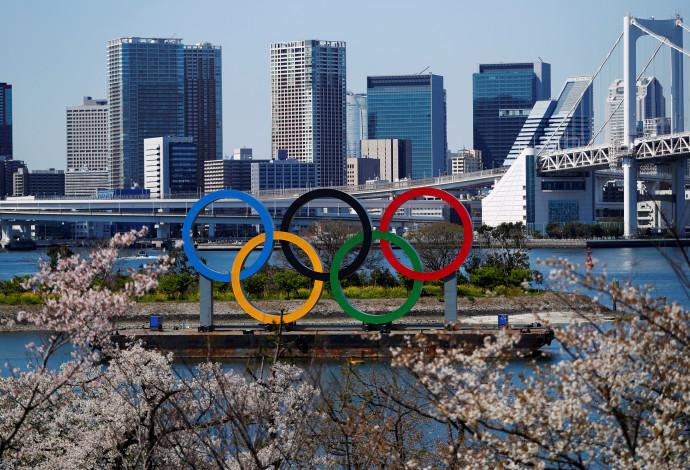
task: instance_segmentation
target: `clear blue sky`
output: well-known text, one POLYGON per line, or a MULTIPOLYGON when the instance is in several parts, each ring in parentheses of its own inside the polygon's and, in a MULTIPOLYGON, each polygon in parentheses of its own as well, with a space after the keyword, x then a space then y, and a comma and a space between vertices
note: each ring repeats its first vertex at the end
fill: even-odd
MULTIPOLYGON (((339 40, 347 42, 347 89, 365 93, 367 75, 416 73, 429 66, 429 71, 444 76, 447 95, 449 149, 472 148, 472 77, 479 63, 494 62, 536 61, 539 57, 552 64, 552 96, 557 94, 568 75, 592 75, 622 30, 623 17, 627 11, 638 17, 671 18, 676 11, 690 15, 690 9, 684 1, 545 0, 531 1, 498 0, 465 2, 461 1, 360 0, 323 2, 313 1, 147 1, 7 1, 3 1, 0 35, 0 81, 13 84, 15 158, 24 160, 31 169, 65 168, 65 107, 81 104, 83 95, 106 98, 106 44, 109 39, 126 36, 183 38, 185 43, 209 42, 223 46, 223 117, 224 153, 231 153, 235 146, 253 147, 255 157, 266 158, 270 153, 270 112, 269 43, 305 39, 339 40)), ((622 53, 617 53, 595 84, 594 101, 603 101, 608 84, 621 75, 622 53)), ((648 37, 639 42, 638 63, 645 62, 655 47, 648 37)), ((660 76, 669 68, 668 50, 649 69, 660 76)), ((684 33, 685 47, 690 49, 690 34, 684 33)), ((686 87, 686 98, 690 97, 690 87, 686 87)), ((667 97, 670 92, 662 78, 667 97)))

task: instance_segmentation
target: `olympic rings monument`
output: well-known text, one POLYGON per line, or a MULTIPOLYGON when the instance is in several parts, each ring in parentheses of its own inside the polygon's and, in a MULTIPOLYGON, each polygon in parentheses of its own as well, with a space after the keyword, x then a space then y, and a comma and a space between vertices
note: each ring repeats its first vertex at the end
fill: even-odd
MULTIPOLYGON (((410 311, 420 297, 424 281, 444 279, 444 324, 416 329, 440 341, 441 345, 460 345, 467 348, 473 348, 483 344, 484 338, 496 333, 496 328, 460 329, 454 326, 457 321, 457 271, 470 253, 473 236, 471 219, 463 205, 452 195, 439 189, 426 187, 411 189, 395 197, 385 210, 381 218, 379 230, 374 230, 367 210, 352 196, 336 189, 322 188, 312 190, 297 198, 285 212, 279 230, 275 230, 272 216, 257 199, 246 193, 234 190, 215 191, 199 199, 188 212, 182 228, 183 248, 191 264, 200 273, 200 324, 198 332, 170 331, 154 331, 153 321, 149 332, 120 334, 121 341, 134 338, 153 348, 169 350, 186 357, 244 357, 257 355, 271 345, 271 333, 263 329, 229 329, 214 326, 212 281, 230 283, 239 307, 253 319, 270 325, 292 323, 306 316, 317 305, 327 281, 337 303, 347 315, 363 323, 367 331, 375 324, 382 334, 375 337, 367 336, 364 329, 355 330, 331 325, 290 329, 281 334, 290 336, 297 352, 293 357, 386 357, 392 347, 404 347, 413 330, 397 325, 395 330, 390 324, 410 311), (459 214, 463 230, 463 241, 456 257, 445 268, 432 272, 424 272, 421 260, 412 246, 401 237, 388 231, 393 216, 406 201, 423 196, 437 197, 448 203, 459 214), (261 219, 264 231, 247 242, 239 251, 228 273, 215 271, 206 266, 197 255, 191 237, 195 221, 208 205, 222 199, 236 199, 249 205, 261 219), (364 264, 375 240, 379 240, 383 256, 395 270, 415 281, 407 299, 399 308, 384 314, 373 314, 359 310, 348 301, 341 286, 341 280, 357 271, 364 264), (349 205, 358 216, 362 231, 348 239, 337 251, 331 264, 331 272, 325 272, 319 253, 303 238, 289 231, 300 209, 311 201, 323 198, 337 199, 349 205), (291 312, 272 313, 260 311, 247 297, 241 282, 257 273, 270 259, 277 240, 287 260, 295 270, 313 281, 313 290, 302 306, 291 312), (391 243, 400 248, 413 267, 406 267, 393 253, 391 243), (349 251, 361 243, 359 251, 349 265, 341 266, 349 251), (311 267, 304 265, 293 251, 296 245, 306 254, 311 267), (259 255, 249 266, 243 267, 250 253, 262 244, 259 255)), ((548 328, 534 328, 526 332, 522 330, 516 349, 523 352, 533 352, 553 339, 553 331, 548 328)))
POLYGON ((435 188, 418 188, 409 190, 393 199, 382 215, 379 230, 372 230, 372 224, 366 209, 352 196, 339 190, 323 188, 310 191, 297 198, 288 208, 282 220, 280 231, 274 230, 273 221, 268 211, 257 199, 246 193, 234 190, 222 190, 213 192, 199 199, 189 211, 182 229, 183 246, 189 261, 200 274, 202 287, 200 328, 205 332, 213 329, 213 307, 210 289, 212 280, 231 283, 233 292, 241 309, 256 320, 266 323, 290 323, 303 317, 316 306, 323 292, 325 281, 329 281, 335 299, 344 312, 353 318, 367 324, 385 324, 400 318, 412 309, 422 293, 423 281, 445 279, 445 323, 455 323, 457 319, 457 271, 470 252, 473 235, 471 219, 463 205, 449 193, 435 188), (412 246, 400 236, 387 232, 391 219, 400 206, 407 201, 420 196, 432 196, 446 201, 459 215, 463 228, 463 242, 455 259, 443 269, 433 272, 423 272, 421 260, 412 246), (211 270, 197 256, 191 238, 191 233, 197 217, 206 206, 219 199, 236 199, 246 203, 259 215, 264 227, 264 232, 249 240, 236 256, 229 274, 211 270), (366 260, 374 240, 379 240, 383 256, 394 269, 414 281, 412 289, 406 301, 397 309, 385 315, 375 315, 361 311, 352 306, 343 293, 340 281, 358 270, 366 260), (303 238, 290 232, 290 227, 299 210, 309 202, 321 198, 337 199, 349 205, 358 217, 363 230, 344 243, 333 258, 330 272, 324 272, 323 265, 316 250, 303 238), (281 248, 288 262, 295 270, 313 281, 313 288, 311 294, 303 305, 295 311, 280 315, 262 312, 251 303, 244 292, 241 282, 258 272, 269 260, 276 240, 281 242, 281 248), (391 243, 395 244, 409 259, 412 265, 411 269, 402 264, 392 251, 391 243), (249 254, 259 245, 263 245, 258 258, 248 267, 241 269, 249 254), (361 242, 361 247, 356 257, 345 267, 340 266, 349 251, 361 242), (309 259, 312 268, 305 266, 294 253, 294 244, 302 249, 309 259))

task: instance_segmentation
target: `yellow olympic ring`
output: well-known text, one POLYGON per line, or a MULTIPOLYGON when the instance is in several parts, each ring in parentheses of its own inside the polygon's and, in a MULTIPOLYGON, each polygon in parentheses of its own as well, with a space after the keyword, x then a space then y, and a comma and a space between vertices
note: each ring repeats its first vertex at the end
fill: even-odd
MULTIPOLYGON (((255 247, 265 242, 265 232, 256 236, 246 243, 238 253, 233 263, 231 277, 233 292, 239 305, 244 311, 257 320, 266 323, 278 323, 282 320, 280 315, 267 314, 255 308, 247 298, 243 290, 240 279, 240 272, 246 258, 255 247)), ((313 266, 315 272, 323 272, 323 267, 317 252, 306 240, 292 233, 280 231, 274 231, 274 240, 285 240, 298 246, 306 253, 313 266)), ((323 291, 324 282, 316 280, 311 294, 304 305, 293 312, 283 315, 282 319, 284 323, 293 322, 305 315, 316 305, 323 291)))

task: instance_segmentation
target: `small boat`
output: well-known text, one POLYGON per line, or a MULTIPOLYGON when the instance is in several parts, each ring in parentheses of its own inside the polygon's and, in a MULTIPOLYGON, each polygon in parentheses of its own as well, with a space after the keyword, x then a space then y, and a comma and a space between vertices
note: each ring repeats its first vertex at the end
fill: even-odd
POLYGON ((148 253, 145 250, 141 249, 139 250, 138 250, 135 256, 139 258, 144 258, 148 257, 148 253))

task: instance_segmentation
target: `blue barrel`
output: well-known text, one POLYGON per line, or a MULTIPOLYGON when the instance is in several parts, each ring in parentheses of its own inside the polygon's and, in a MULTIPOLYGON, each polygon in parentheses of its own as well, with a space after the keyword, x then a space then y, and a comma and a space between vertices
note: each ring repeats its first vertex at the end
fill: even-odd
POLYGON ((508 314, 498 314, 498 325, 501 326, 508 326, 508 314))

